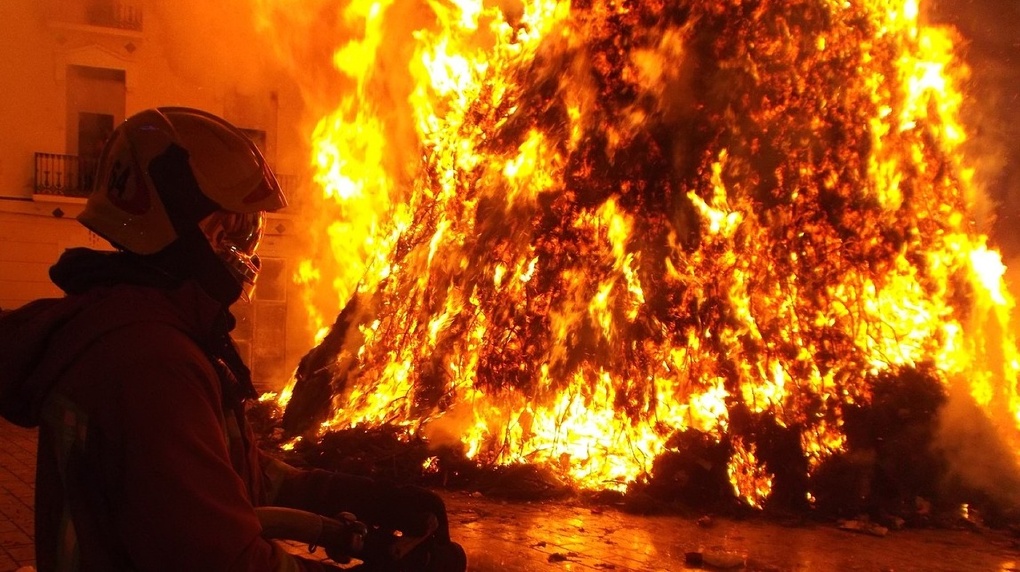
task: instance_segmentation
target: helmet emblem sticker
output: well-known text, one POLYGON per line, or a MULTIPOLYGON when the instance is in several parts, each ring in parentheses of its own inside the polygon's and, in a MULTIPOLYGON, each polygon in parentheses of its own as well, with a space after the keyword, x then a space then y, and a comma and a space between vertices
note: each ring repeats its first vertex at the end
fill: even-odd
POLYGON ((139 188, 139 182, 135 173, 129 166, 117 160, 110 170, 107 186, 107 192, 110 202, 115 206, 131 214, 141 215, 149 211, 151 204, 148 194, 139 188))

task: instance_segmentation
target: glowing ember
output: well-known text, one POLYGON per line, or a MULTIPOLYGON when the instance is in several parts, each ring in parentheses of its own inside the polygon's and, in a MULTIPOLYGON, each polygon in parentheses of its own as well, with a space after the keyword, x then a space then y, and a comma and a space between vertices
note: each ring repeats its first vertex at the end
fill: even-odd
MULTIPOLYGON (((977 192, 964 159, 959 85, 967 70, 954 58, 952 31, 920 25, 917 2, 804 0, 629 2, 526 0, 501 6, 464 0, 432 3, 410 10, 386 3, 353 3, 343 14, 358 38, 336 48, 334 62, 352 87, 314 131, 314 155, 331 253, 302 263, 300 279, 311 291, 333 290, 346 309, 313 355, 327 355, 328 392, 311 391, 299 410, 322 424, 312 431, 391 423, 436 441, 456 440, 481 464, 533 463, 551 468, 583 487, 620 489, 647 475, 676 432, 696 429, 726 440, 737 410, 797 431, 808 470, 844 447, 843 408, 868 401, 876 374, 930 364, 945 386, 966 382, 1007 439, 1016 439, 1020 407, 1015 381, 1020 361, 1007 321, 1013 302, 1003 285, 1003 263, 976 226, 971 210, 977 192), (991 345, 982 333, 990 327, 999 332, 991 345)), ((769 497, 776 468, 758 460, 752 434, 731 437, 729 473, 735 492, 755 507, 769 497)), ((289 407, 297 407, 299 393, 320 371, 300 371, 289 407)), ((333 308, 310 308, 320 329, 333 308)))

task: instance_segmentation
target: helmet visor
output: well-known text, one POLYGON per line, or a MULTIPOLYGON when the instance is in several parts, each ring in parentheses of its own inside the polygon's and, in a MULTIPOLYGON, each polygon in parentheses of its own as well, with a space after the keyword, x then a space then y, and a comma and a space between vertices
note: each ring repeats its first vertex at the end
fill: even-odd
POLYGON ((253 294, 256 280, 260 270, 260 263, 256 252, 263 233, 264 225, 264 213, 260 211, 248 213, 241 213, 219 210, 209 215, 200 223, 200 227, 216 255, 221 259, 241 286, 242 295, 245 300, 250 300, 253 294))

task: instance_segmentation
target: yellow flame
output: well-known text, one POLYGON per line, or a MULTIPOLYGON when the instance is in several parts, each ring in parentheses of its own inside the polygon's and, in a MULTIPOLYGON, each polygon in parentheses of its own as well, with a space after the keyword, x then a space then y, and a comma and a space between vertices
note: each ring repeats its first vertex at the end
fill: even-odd
POLYGON ((756 508, 762 508, 764 501, 771 495, 773 477, 756 458, 755 444, 746 445, 741 437, 733 440, 734 452, 728 465, 728 472, 736 494, 749 505, 756 508))
MULTIPOLYGON (((476 0, 430 1, 420 26, 411 25, 386 2, 354 1, 342 15, 359 32, 333 52, 333 66, 352 85, 312 132, 314 179, 321 190, 329 254, 299 263, 296 281, 309 290, 333 289, 341 306, 356 292, 384 292, 415 307, 357 328, 361 339, 347 358, 377 365, 335 399, 324 429, 393 422, 412 431, 449 424, 471 458, 496 463, 528 462, 548 465, 582 486, 619 489, 647 475, 673 433, 690 429, 725 438, 734 401, 800 430, 801 444, 812 470, 847 445, 841 421, 814 417, 806 402, 847 403, 867 399, 866 376, 932 361, 944 380, 966 378, 976 403, 1001 408, 1013 431, 1020 426, 1020 400, 1015 386, 1020 360, 1008 323, 1013 301, 1004 286, 1005 265, 971 224, 975 185, 962 151, 967 131, 960 118, 966 68, 956 58, 953 32, 921 24, 917 1, 818 2, 835 24, 801 45, 788 30, 720 65, 759 80, 770 72, 785 89, 745 120, 778 131, 799 102, 821 97, 820 110, 865 107, 872 112, 853 134, 834 131, 820 118, 811 119, 790 147, 769 152, 805 156, 800 169, 776 171, 773 187, 755 179, 736 145, 761 146, 762 141, 721 141, 712 145, 693 184, 670 180, 691 207, 689 224, 700 229, 695 249, 671 226, 666 253, 642 249, 645 227, 619 195, 559 212, 549 205, 576 192, 570 177, 593 176, 595 158, 570 164, 572 154, 597 129, 607 158, 619 154, 653 116, 675 112, 665 100, 684 83, 677 64, 686 54, 691 27, 670 27, 620 64, 619 72, 642 97, 612 118, 599 111, 600 86, 580 80, 564 90, 555 75, 583 76, 591 66, 617 69, 585 52, 583 18, 567 1, 526 0, 512 9, 476 0), (515 99, 515 80, 535 70, 562 102, 563 113, 544 116, 515 99), (701 311, 720 299, 726 320, 673 332, 648 306, 677 304, 676 313, 701 311), (556 217, 578 244, 556 252, 580 262, 554 266, 534 234, 556 217), (422 366, 443 380, 445 409, 413 412, 422 366), (760 201, 822 201, 823 194, 838 222, 799 217, 797 208, 771 212, 760 201), (855 86, 819 86, 804 78, 850 61, 859 77, 855 86), (529 395, 478 382, 499 357, 502 375, 530 376, 529 395), (853 46, 842 45, 837 29, 864 16, 875 36, 853 46), (823 132, 856 141, 869 150, 858 163, 850 164, 823 132), (837 203, 836 199, 875 206, 873 214, 904 222, 885 234, 875 221, 837 203), (577 354, 581 338, 619 360, 594 363, 577 354), (461 248, 476 234, 494 237, 485 253, 461 248), (655 299, 658 279, 686 297, 655 299), (931 199, 910 202, 917 183, 932 186, 931 199), (960 282, 974 290, 972 307, 961 310, 960 282), (839 225, 859 232, 857 244, 831 230, 839 225), (394 27, 409 31, 398 49, 391 45, 394 27), (763 198, 760 188, 788 190, 789 196, 763 198), (990 324, 1001 333, 992 343, 980 339, 990 324), (542 339, 534 339, 535 315, 544 316, 542 339), (397 295, 385 288, 408 275, 397 295), (778 73, 767 69, 775 61, 791 67, 778 73), (445 344, 458 346, 455 356, 438 351, 445 344), (503 132, 518 134, 509 143, 498 140, 503 132), (866 264, 852 257, 880 253, 866 264), (513 218, 527 225, 495 224, 513 218)), ((736 495, 760 507, 771 491, 773 477, 760 462, 755 444, 735 437, 729 471, 736 495)), ((313 330, 321 331, 334 309, 308 296, 313 330)), ((603 24, 624 6, 596 4, 588 21, 603 24)))

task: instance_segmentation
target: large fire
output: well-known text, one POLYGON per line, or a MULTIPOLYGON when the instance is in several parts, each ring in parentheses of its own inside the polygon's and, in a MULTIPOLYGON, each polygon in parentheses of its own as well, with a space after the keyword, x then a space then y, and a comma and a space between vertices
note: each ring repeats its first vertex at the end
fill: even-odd
POLYGON ((303 261, 300 276, 321 336, 280 402, 303 417, 289 424, 306 438, 354 426, 396 425, 435 442, 457 440, 478 463, 543 465, 582 487, 618 490, 645 477, 679 432, 696 430, 730 443, 729 476, 736 494, 755 507, 769 496, 775 471, 757 458, 754 436, 731 426, 749 416, 767 416, 780 426, 796 429, 808 471, 845 447, 844 408, 869 401, 876 378, 906 368, 930 369, 946 389, 964 387, 1017 454, 1020 408, 1016 379, 1020 362, 1008 318, 1014 303, 1004 285, 1004 264, 985 236, 975 210, 979 190, 965 153, 968 131, 961 118, 966 67, 954 54, 954 31, 924 24, 915 0, 440 1, 355 1, 338 12, 354 36, 338 42, 332 60, 348 87, 313 133, 315 180, 324 195, 315 232, 328 240, 328 253, 303 261))

